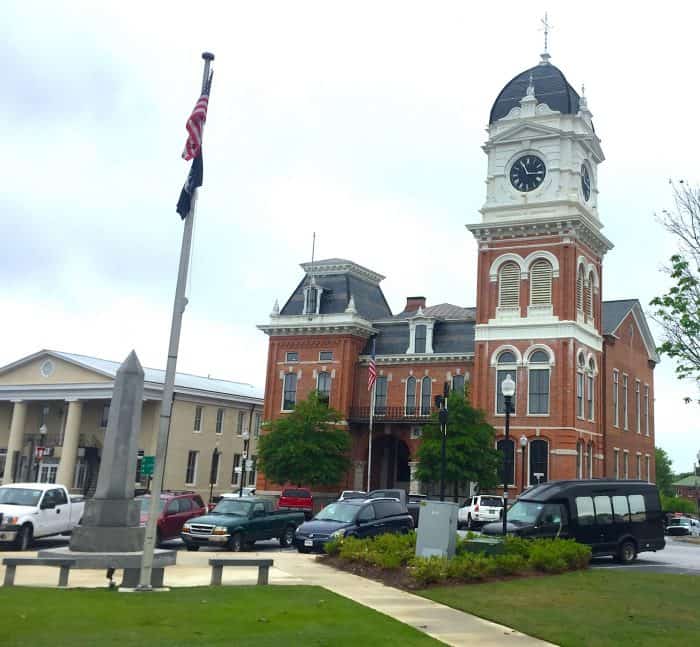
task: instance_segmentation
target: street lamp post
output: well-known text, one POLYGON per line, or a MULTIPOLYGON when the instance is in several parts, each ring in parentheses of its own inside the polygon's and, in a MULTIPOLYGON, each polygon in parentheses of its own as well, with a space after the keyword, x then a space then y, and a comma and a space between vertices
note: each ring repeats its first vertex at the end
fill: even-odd
POLYGON ((248 431, 244 431, 242 435, 243 441, 243 451, 241 457, 241 477, 239 491, 239 498, 243 496, 243 491, 244 483, 245 479, 246 469, 245 470, 248 455, 249 441, 250 435, 248 431))
POLYGON ((444 501, 445 495, 446 454, 446 442, 448 417, 447 402, 449 394, 449 383, 445 382, 442 399, 441 397, 439 403, 440 408, 439 413, 439 420, 441 431, 441 463, 440 486, 440 502, 444 501))
POLYGON ((521 450, 521 493, 525 488, 525 468, 526 464, 525 459, 525 454, 528 442, 527 437, 523 434, 519 439, 521 450))
POLYGON ((39 447, 44 447, 44 444, 47 433, 47 426, 43 424, 39 427, 38 434, 30 434, 30 447, 29 466, 27 474, 28 480, 32 480, 32 473, 35 482, 39 482, 39 476, 41 461, 37 454, 39 447))
POLYGON ((504 491, 503 496, 504 501, 503 516, 503 535, 506 536, 507 532, 508 489, 508 485, 507 454, 509 446, 510 415, 511 411, 512 401, 515 391, 515 383, 510 374, 508 374, 501 384, 501 390, 504 397, 505 421, 505 440, 503 456, 503 487, 504 491))

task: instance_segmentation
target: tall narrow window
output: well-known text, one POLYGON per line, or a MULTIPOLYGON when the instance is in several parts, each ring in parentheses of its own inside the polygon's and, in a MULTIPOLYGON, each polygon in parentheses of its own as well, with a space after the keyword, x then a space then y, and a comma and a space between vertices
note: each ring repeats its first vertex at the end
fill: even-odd
POLYGON ((426 376, 422 379, 421 386, 421 415, 425 416, 430 415, 432 403, 431 404, 432 396, 432 381, 430 377, 426 376))
POLYGON ((462 395, 466 394, 465 393, 465 375, 456 375, 452 377, 452 390, 462 395))
POLYGON ((502 265, 499 272, 499 307, 512 307, 517 308, 520 304, 520 268, 517 263, 509 261, 502 265))
POLYGON ((415 327, 415 340, 414 347, 415 353, 426 353, 427 326, 423 324, 417 324, 415 327))
POLYGON ((531 354, 529 359, 528 382, 528 414, 534 414, 549 415, 549 410, 550 373, 549 364, 549 358, 546 352, 541 350, 536 350, 531 354))
POLYGON ((199 451, 190 450, 188 453, 187 465, 186 466, 185 484, 190 485, 194 485, 196 482, 198 457, 199 451))
POLYGON ((642 465, 641 458, 642 458, 640 454, 636 454, 636 476, 638 480, 642 480, 641 465, 642 465))
POLYGON ((628 421, 628 376, 625 374, 623 374, 623 403, 622 401, 624 430, 629 430, 628 421))
POLYGON ((584 302, 585 312, 588 318, 591 319, 593 318, 593 302, 594 280, 594 276, 592 272, 590 272, 587 279, 585 283, 584 292, 584 302))
POLYGON ((550 305, 552 301, 552 267, 548 260, 540 259, 533 263, 530 269, 530 305, 550 305))
POLYGON ((260 434, 261 422, 261 414, 259 413, 255 413, 254 418, 254 428, 253 433, 254 437, 258 438, 260 434))
POLYGON ((222 408, 217 409, 217 414, 215 432, 217 434, 222 434, 223 432, 224 409, 222 408))
POLYGON ((649 437, 649 385, 645 384, 644 389, 644 419, 645 435, 649 437))
POLYGON ((587 446, 588 451, 587 452, 587 478, 592 479, 593 477, 593 444, 589 442, 587 446))
POLYGON ((515 414, 517 408, 516 404, 517 400, 517 362, 515 354, 509 350, 505 350, 499 354, 497 360, 496 383, 496 414, 505 414, 505 401, 502 392, 502 383, 509 374, 511 378, 516 384, 516 390, 511 403, 511 413, 515 414))
POLYGON ((316 314, 318 311, 318 292, 317 288, 313 286, 309 286, 306 290, 305 299, 305 314, 316 314))
POLYGON ((577 275, 576 286, 576 307, 577 311, 582 313, 584 308, 584 284, 585 280, 584 273, 584 269, 581 264, 578 269, 577 275))
POLYGON ((615 427, 619 427, 619 371, 615 370, 613 372, 612 398, 613 408, 613 423, 615 427))
POLYGON ((375 383, 375 409, 374 413, 377 415, 386 415, 387 399, 387 387, 388 385, 386 376, 377 376, 375 383))
POLYGON ((619 450, 615 448, 614 453, 614 478, 619 481, 620 475, 620 471, 619 450))
POLYGON ((577 372, 577 415, 580 419, 584 417, 584 401, 583 397, 584 387, 584 374, 581 372, 577 372))
POLYGON ((326 372, 319 372, 317 380, 317 390, 320 401, 329 402, 331 386, 331 377, 330 373, 326 372))
POLYGON ((287 411, 295 409, 297 386, 297 373, 286 373, 284 377, 283 396, 283 410, 287 411))
POLYGON ((503 454, 503 473, 501 477, 503 481, 509 484, 513 484, 515 480, 515 475, 514 471, 515 467, 514 458, 514 441, 511 439, 502 439, 497 442, 497 450, 503 454))
POLYGON ((244 430, 245 416, 246 415, 244 411, 239 411, 237 415, 237 426, 236 431, 238 436, 242 435, 244 430))
POLYGON ((194 432, 201 432, 203 409, 201 406, 195 406, 195 413, 193 429, 194 432))
POLYGON ((635 403, 636 433, 641 434, 641 403, 640 384, 640 380, 635 380, 635 403))
POLYGON ((646 480, 651 483, 650 464, 650 456, 646 454, 645 458, 646 472, 646 480))
POLYGON ((587 386, 587 414, 588 420, 593 421, 594 419, 594 383, 595 365, 591 357, 588 367, 588 373, 586 378, 587 386))
POLYGON ((623 478, 626 480, 630 479, 629 478, 629 454, 627 450, 626 449, 623 453, 623 478))
POLYGON ((415 377, 411 376, 406 380, 406 402, 405 406, 406 410, 406 415, 410 416, 414 416, 416 413, 416 386, 417 386, 415 377))
POLYGON ((107 403, 103 405, 101 414, 100 427, 105 428, 107 427, 108 423, 110 405, 111 404, 107 403))
POLYGON ((540 439, 533 439, 530 444, 530 484, 536 484, 548 481, 548 444, 546 440, 540 439))

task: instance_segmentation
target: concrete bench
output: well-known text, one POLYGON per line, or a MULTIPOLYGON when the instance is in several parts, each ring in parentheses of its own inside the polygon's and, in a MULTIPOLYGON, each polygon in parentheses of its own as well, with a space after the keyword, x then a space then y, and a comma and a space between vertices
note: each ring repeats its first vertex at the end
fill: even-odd
POLYGON ((39 557, 23 557, 19 558, 4 558, 3 563, 6 568, 4 579, 3 586, 13 586, 17 566, 52 566, 60 568, 59 575, 58 586, 63 587, 67 586, 70 569, 75 565, 75 560, 69 559, 43 558, 39 557))
POLYGON ((273 563, 273 559, 257 559, 211 558, 208 563, 212 568, 211 580, 210 585, 219 587, 222 583, 222 572, 224 567, 232 566, 235 567, 247 567, 258 566, 258 576, 257 585, 267 585, 269 581, 269 570, 273 563))

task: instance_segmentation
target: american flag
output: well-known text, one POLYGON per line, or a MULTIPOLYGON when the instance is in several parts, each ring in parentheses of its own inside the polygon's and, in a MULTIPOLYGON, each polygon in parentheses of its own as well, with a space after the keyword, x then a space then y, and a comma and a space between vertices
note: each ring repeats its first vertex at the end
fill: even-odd
POLYGON ((372 387, 375 383, 377 375, 376 369, 375 354, 375 341, 373 338, 372 345, 372 353, 368 368, 368 390, 372 390, 372 387))
POLYGON ((206 120, 209 96, 209 84, 205 91, 200 97, 187 121, 186 126, 188 136, 182 156, 186 160, 190 160, 198 156, 201 147, 203 126, 206 120))

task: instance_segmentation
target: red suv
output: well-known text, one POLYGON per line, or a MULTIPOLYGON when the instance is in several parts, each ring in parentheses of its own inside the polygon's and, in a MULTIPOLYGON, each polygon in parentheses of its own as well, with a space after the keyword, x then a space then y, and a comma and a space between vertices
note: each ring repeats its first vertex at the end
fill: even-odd
POLYGON ((278 505, 278 509, 291 509, 303 512, 306 520, 309 520, 313 515, 313 498, 310 490, 306 488, 286 488, 282 490, 278 505))
MULTIPOLYGON (((193 492, 163 492, 160 497, 159 514, 157 525, 157 536, 156 545, 163 541, 178 538, 182 529, 183 524, 191 518, 206 514, 207 509, 201 497, 193 492)), ((140 521, 143 526, 148 520, 151 502, 151 495, 144 495, 135 498, 141 502, 141 512, 140 521)))

